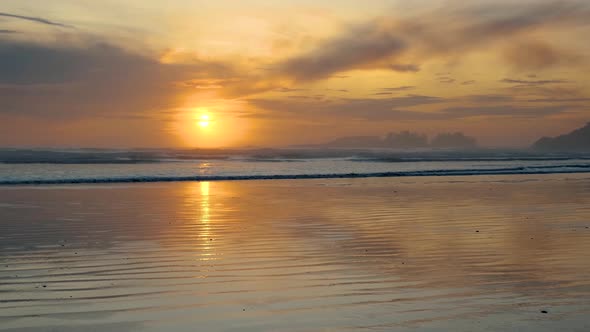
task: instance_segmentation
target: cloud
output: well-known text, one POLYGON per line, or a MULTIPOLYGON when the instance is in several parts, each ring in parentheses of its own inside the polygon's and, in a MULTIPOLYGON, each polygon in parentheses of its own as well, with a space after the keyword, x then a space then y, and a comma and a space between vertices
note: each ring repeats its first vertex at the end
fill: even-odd
MULTIPOLYGON (((553 41, 540 40, 535 44, 529 41, 531 37, 547 30, 566 29, 574 34, 582 29, 570 29, 590 24, 585 15, 590 15, 590 3, 578 0, 565 3, 558 1, 541 1, 524 5, 520 3, 483 1, 473 2, 449 1, 438 9, 429 9, 401 16, 395 13, 387 14, 358 23, 343 26, 341 30, 331 37, 311 42, 305 51, 269 63, 261 60, 258 65, 268 69, 261 73, 243 71, 242 80, 225 85, 219 93, 228 98, 236 98, 263 93, 271 90, 287 92, 295 86, 320 80, 346 77, 346 72, 353 70, 386 70, 410 73, 419 71, 422 64, 435 60, 441 60, 448 64, 450 59, 455 63, 470 53, 490 50, 515 68, 522 70, 574 63, 575 62, 552 58, 548 53, 535 55, 536 59, 530 63, 525 60, 527 54, 539 49, 559 50, 553 41), (504 53, 497 53, 497 49, 505 49, 504 53)), ((469 85, 474 84, 474 80, 458 81, 447 73, 443 73, 437 78, 440 83, 469 85)))
POLYGON ((536 41, 528 41, 524 40, 510 45, 504 50, 503 55, 506 61, 513 67, 523 70, 529 70, 533 69, 538 70, 544 69, 565 63, 578 63, 581 59, 577 56, 544 42, 536 41))
POLYGON ((18 19, 47 25, 56 26, 64 28, 74 28, 73 26, 61 23, 38 17, 25 16, 21 15, 14 14, 2 12, 0 12, 0 17, 5 17, 18 19))
POLYGON ((34 44, 20 42, 0 41, 0 70, 3 74, 0 78, 0 83, 7 84, 47 84, 72 82, 88 76, 101 76, 100 71, 109 70, 114 68, 121 69, 144 65, 148 60, 141 57, 125 53, 122 49, 106 44, 96 44, 90 45, 86 48, 34 44))
POLYGON ((508 63, 521 69, 541 68, 566 62, 565 53, 545 41, 521 43, 522 39, 527 41, 531 34, 542 29, 578 27, 590 25, 590 2, 574 0, 569 2, 557 1, 544 1, 526 4, 501 2, 497 3, 491 2, 460 4, 454 1, 440 9, 400 18, 385 16, 345 28, 341 33, 330 39, 324 40, 311 50, 284 60, 276 65, 274 71, 279 76, 301 81, 312 81, 327 78, 346 71, 361 69, 380 69, 415 72, 420 68, 418 63, 403 64, 407 58, 423 62, 433 58, 450 56, 459 58, 473 51, 489 48, 493 48, 499 44, 510 45, 506 50, 504 58, 508 63))
POLYGON ((415 86, 400 86, 398 87, 390 87, 380 88, 380 90, 385 91, 395 92, 399 91, 403 91, 412 90, 416 88, 415 86))
POLYGON ((502 88, 506 93, 530 99, 538 99, 542 98, 549 99, 549 98, 553 99, 572 98, 574 99, 587 97, 587 93, 579 86, 568 84, 569 85, 557 84, 520 84, 518 85, 513 85, 508 87, 502 88))
POLYGON ((418 65, 412 64, 394 64, 390 65, 390 67, 392 70, 400 72, 416 72, 420 71, 420 67, 418 65))
POLYGON ((192 79, 185 81, 179 82, 179 85, 186 87, 189 87, 193 89, 206 90, 210 90, 221 89, 225 87, 226 85, 231 84, 239 80, 240 79, 222 79, 208 78, 206 79, 192 79))
POLYGON ((472 103, 488 103, 509 102, 514 101, 514 97, 510 95, 496 94, 480 94, 478 95, 470 95, 460 98, 462 100, 472 103))
POLYGON ((515 79, 505 78, 500 81, 500 82, 505 83, 515 84, 528 85, 540 85, 555 84, 568 83, 571 81, 561 79, 545 80, 527 80, 515 79))
POLYGON ((326 41, 314 50, 305 54, 291 58, 279 64, 277 70, 282 74, 299 81, 305 81, 316 80, 329 77, 335 74, 388 58, 393 54, 402 52, 406 47, 405 42, 398 37, 391 31, 377 29, 372 22, 352 27, 343 34, 333 39, 326 41))
POLYGON ((248 103, 264 111, 247 115, 247 117, 258 117, 269 118, 271 114, 275 119, 296 117, 300 119, 332 119, 361 119, 371 121, 409 121, 428 120, 432 121, 445 120, 456 120, 477 117, 495 117, 538 118, 556 114, 580 108, 568 103, 564 103, 548 106, 522 106, 510 96, 498 95, 474 95, 448 99, 426 96, 411 95, 404 97, 378 98, 339 99, 333 100, 314 100, 310 98, 301 98, 287 101, 278 99, 250 99, 248 103), (432 111, 414 110, 407 109, 426 105, 440 105, 444 106, 432 111), (446 106, 447 104, 458 104, 475 103, 470 106, 446 106), (503 103, 499 105, 488 105, 492 104, 503 103))
POLYGON ((319 95, 293 95, 287 96, 287 98, 292 99, 299 99, 318 100, 323 100, 325 97, 325 95, 317 94, 319 95))
POLYGON ((456 82, 456 79, 455 79, 451 77, 439 77, 438 81, 441 83, 446 84, 451 84, 456 82))
POLYGON ((526 102, 537 103, 573 103, 586 102, 590 102, 590 98, 540 98, 538 99, 530 99, 526 100, 526 102))
POLYGON ((462 118, 480 116, 492 117, 501 116, 507 116, 516 118, 523 117, 529 117, 536 118, 560 113, 573 108, 568 105, 559 105, 543 107, 526 107, 507 105, 501 105, 499 106, 482 106, 460 107, 452 107, 441 110, 441 113, 448 115, 449 117, 462 118))
POLYGON ((274 89, 274 91, 285 93, 295 92, 302 91, 305 89, 297 88, 282 87, 274 89))
POLYGON ((217 63, 203 62, 196 62, 188 64, 164 64, 152 58, 125 50, 119 47, 100 41, 89 39, 84 42, 73 45, 50 45, 0 40, 0 84, 0 113, 24 116, 36 116, 48 119, 73 119, 108 114, 123 114, 148 112, 176 106, 178 96, 192 88, 189 86, 179 86, 178 82, 201 78, 228 76, 229 69, 217 63))
MULTIPOLYGON (((440 118, 440 115, 432 113, 399 110, 399 108, 411 107, 421 105, 435 104, 444 102, 444 99, 430 96, 414 95, 409 95, 403 97, 381 98, 377 99, 369 98, 345 98, 333 100, 311 100, 308 98, 302 98, 297 101, 292 100, 288 101, 276 99, 272 99, 256 98, 248 100, 250 104, 258 108, 272 113, 276 118, 293 116, 315 118, 352 118, 370 120, 374 121, 398 119, 411 120, 440 118)), ((263 117, 267 117, 269 113, 259 113, 263 117)), ((252 114, 248 117, 257 117, 252 114)))

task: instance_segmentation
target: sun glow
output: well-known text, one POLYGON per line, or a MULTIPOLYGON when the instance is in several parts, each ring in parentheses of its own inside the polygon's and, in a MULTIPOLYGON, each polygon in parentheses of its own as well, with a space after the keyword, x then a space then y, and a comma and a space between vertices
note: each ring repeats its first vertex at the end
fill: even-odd
POLYGON ((218 100, 206 105, 198 105, 201 101, 195 97, 186 101, 186 107, 176 109, 176 113, 173 119, 169 124, 169 130, 178 136, 180 144, 188 147, 209 148, 220 148, 240 144, 242 140, 246 137, 246 133, 249 128, 247 119, 240 117, 238 112, 243 111, 243 104, 239 103, 233 103, 223 100, 218 100))
POLYGON ((210 124, 210 116, 205 114, 203 115, 201 115, 199 119, 198 124, 201 128, 205 128, 209 126, 210 124))

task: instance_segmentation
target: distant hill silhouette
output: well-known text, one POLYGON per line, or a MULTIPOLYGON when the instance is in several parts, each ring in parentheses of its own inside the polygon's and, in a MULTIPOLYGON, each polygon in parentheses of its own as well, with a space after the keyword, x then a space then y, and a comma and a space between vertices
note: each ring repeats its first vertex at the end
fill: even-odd
POLYGON ((477 146, 476 138, 469 137, 460 132, 456 132, 454 133, 442 133, 435 136, 431 142, 431 146, 437 148, 473 148, 477 146))
POLYGON ((373 147, 383 147, 383 142, 380 137, 376 136, 350 136, 348 137, 341 137, 334 140, 330 142, 323 144, 323 146, 330 147, 360 148, 373 147))
POLYGON ((548 151, 590 151, 590 122, 583 127, 575 130, 570 133, 552 138, 548 137, 543 137, 533 144, 533 149, 548 151))
POLYGON ((429 147, 428 139, 426 135, 405 131, 398 133, 389 133, 383 141, 384 146, 392 148, 414 148, 429 147))
POLYGON ((427 135, 408 131, 392 132, 388 134, 383 138, 376 136, 358 136, 342 137, 321 145, 323 147, 352 148, 386 148, 405 149, 426 148, 430 147, 435 148, 458 148, 463 149, 476 147, 477 143, 474 138, 466 136, 462 133, 458 132, 452 133, 442 133, 437 135, 429 142, 427 135))

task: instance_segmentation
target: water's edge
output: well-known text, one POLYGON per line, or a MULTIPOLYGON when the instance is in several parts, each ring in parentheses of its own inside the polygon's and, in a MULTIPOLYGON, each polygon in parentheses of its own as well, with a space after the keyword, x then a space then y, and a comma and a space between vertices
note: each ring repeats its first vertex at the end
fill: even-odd
POLYGON ((176 182, 195 181, 234 181, 257 180, 284 180, 307 179, 355 178, 415 177, 430 176, 465 176, 488 175, 508 175, 527 174, 531 175, 544 174, 569 174, 590 173, 589 169, 573 170, 545 169, 535 169, 531 170, 525 167, 518 167, 516 168, 492 169, 440 170, 410 171, 402 172, 347 173, 319 174, 286 174, 252 175, 196 176, 160 176, 138 177, 94 178, 56 179, 9 180, 0 180, 0 186, 29 185, 85 184, 110 183, 176 182))

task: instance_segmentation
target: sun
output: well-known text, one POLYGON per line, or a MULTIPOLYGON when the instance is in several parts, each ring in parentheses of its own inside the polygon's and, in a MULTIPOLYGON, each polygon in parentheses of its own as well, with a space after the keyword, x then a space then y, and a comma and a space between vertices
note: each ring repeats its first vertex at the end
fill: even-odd
POLYGON ((209 126, 210 124, 210 116, 205 114, 199 117, 198 125, 202 128, 205 128, 209 126))
POLYGON ((241 110, 242 103, 233 104, 228 102, 208 105, 194 106, 202 101, 196 100, 191 102, 187 102, 187 106, 179 108, 173 120, 167 123, 168 128, 173 135, 178 138, 178 142, 184 146, 194 148, 212 148, 227 147, 241 143, 244 138, 249 127, 248 122, 241 117, 233 114, 241 110))

